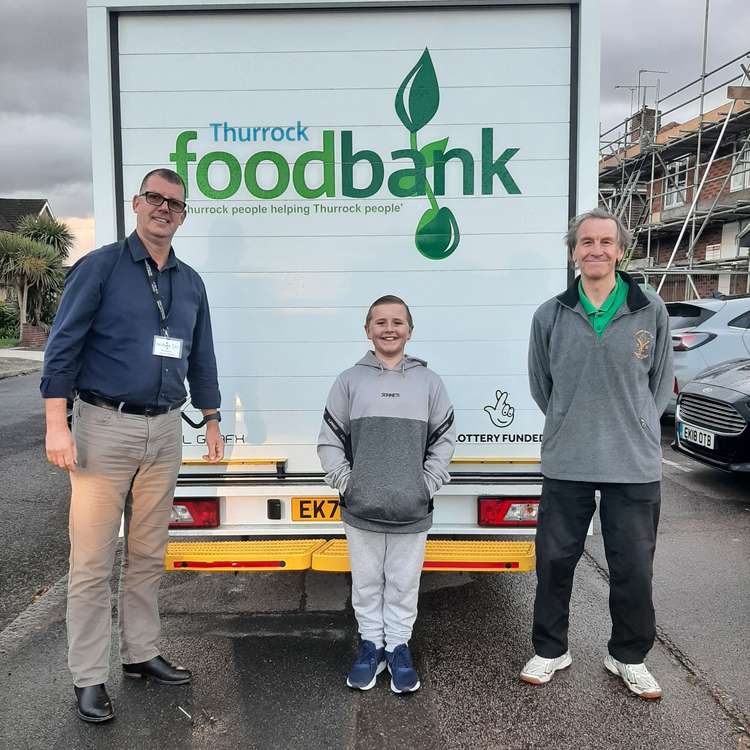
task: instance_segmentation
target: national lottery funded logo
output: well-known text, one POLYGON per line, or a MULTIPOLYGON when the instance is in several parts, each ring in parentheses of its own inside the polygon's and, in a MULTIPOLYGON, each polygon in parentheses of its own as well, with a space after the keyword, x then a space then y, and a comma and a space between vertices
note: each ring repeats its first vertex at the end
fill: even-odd
MULTIPOLYGON (((542 433, 519 433, 501 432, 499 433, 458 433, 457 438, 457 443, 500 443, 504 444, 515 443, 542 443, 542 433)), ((495 392, 494 402, 484 406, 482 411, 486 412, 492 425, 499 430, 504 430, 511 426, 515 418, 515 409, 511 404, 509 392, 497 388, 495 392)))
MULTIPOLYGON (((222 121, 208 124, 214 143, 231 144, 232 150, 212 150, 199 155, 191 144, 199 139, 196 129, 179 132, 169 160, 188 186, 188 194, 192 185, 208 200, 224 201, 244 191, 254 198, 270 202, 249 213, 310 214, 328 213, 397 214, 403 210, 404 202, 381 205, 372 203, 341 205, 327 204, 324 199, 340 197, 366 200, 385 187, 397 199, 426 199, 427 204, 414 230, 415 247, 426 259, 437 260, 449 257, 460 245, 459 217, 439 201, 446 193, 446 164, 451 163, 461 166, 461 196, 493 195, 497 186, 511 196, 522 192, 508 165, 520 150, 515 147, 495 148, 493 127, 481 127, 481 152, 478 159, 468 149, 449 143, 449 136, 420 144, 419 133, 437 114, 440 104, 440 92, 437 75, 429 51, 426 47, 414 67, 406 74, 395 95, 394 107, 396 115, 408 133, 408 147, 392 150, 388 156, 400 166, 386 177, 385 157, 355 141, 354 130, 323 129, 321 147, 300 154, 291 165, 283 154, 269 147, 276 143, 298 143, 310 141, 309 127, 298 120, 294 123, 244 126, 222 121), (260 165, 272 165, 275 170, 275 184, 261 185, 257 177, 260 165), (354 185, 354 166, 365 163, 370 169, 369 184, 354 185), (322 165, 322 178, 311 185, 305 168, 314 162, 322 165), (296 205, 272 204, 274 200, 293 195, 316 203, 296 205), (223 177, 218 181, 215 170, 210 174, 212 165, 224 165, 223 177), (241 150, 243 144, 261 148, 248 153, 241 150), (189 179, 189 165, 195 163, 193 184, 189 179)), ((205 213, 232 213, 232 209, 210 207, 205 213)))

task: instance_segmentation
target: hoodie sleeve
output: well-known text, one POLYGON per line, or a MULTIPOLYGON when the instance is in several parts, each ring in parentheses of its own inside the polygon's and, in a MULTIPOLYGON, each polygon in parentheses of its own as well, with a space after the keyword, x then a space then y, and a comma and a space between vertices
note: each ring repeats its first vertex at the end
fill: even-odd
POLYGON ((552 380, 549 361, 548 338, 539 318, 539 310, 533 317, 530 335, 528 357, 528 376, 531 395, 543 414, 546 414, 552 389, 552 380))
POLYGON ((334 383, 328 397, 318 438, 317 451, 322 468, 326 473, 325 480, 327 484, 343 494, 346 489, 352 468, 352 460, 348 397, 346 387, 340 375, 334 383))
POLYGON ((649 373, 649 387, 653 395, 658 415, 662 414, 666 408, 673 391, 674 382, 673 361, 673 351, 668 312, 663 302, 658 300, 659 309, 657 317, 657 324, 656 339, 654 351, 653 364, 649 373))
POLYGON ((454 452, 456 439, 456 432, 453 408, 442 380, 438 379, 438 387, 432 395, 429 407, 428 428, 428 435, 424 465, 424 478, 432 498, 442 485, 450 481, 449 464, 454 452))

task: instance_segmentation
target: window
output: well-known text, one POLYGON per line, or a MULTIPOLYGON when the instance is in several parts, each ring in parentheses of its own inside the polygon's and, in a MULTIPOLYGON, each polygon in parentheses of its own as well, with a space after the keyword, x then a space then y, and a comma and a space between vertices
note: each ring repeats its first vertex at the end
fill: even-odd
POLYGON ((664 196, 664 205, 665 209, 671 208, 684 205, 686 201, 686 191, 687 185, 689 157, 684 157, 667 165, 664 196))
MULTIPOLYGON (((734 172, 731 178, 730 190, 731 192, 750 189, 750 145, 746 145, 743 152, 735 167, 734 172)), ((740 152, 745 141, 741 141, 736 144, 735 149, 736 154, 740 152)))
POLYGON ((669 321, 670 329, 677 329, 698 326, 714 315, 716 311, 701 306, 680 302, 668 303, 666 305, 669 316, 669 321))
POLYGON ((730 321, 727 325, 733 327, 748 329, 750 329, 750 312, 747 312, 730 321))

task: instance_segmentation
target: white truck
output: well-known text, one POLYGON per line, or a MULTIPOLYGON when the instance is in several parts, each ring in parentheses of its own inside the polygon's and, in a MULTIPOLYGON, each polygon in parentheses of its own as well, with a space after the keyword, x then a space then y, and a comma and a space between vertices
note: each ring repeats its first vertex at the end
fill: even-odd
MULTIPOLYGON (((183 465, 175 495, 167 570, 348 570, 336 493, 325 486, 315 448, 326 395, 336 375, 360 358, 368 346, 362 327, 368 305, 382 294, 396 294, 410 303, 416 326, 408 349, 442 375, 454 404, 458 439, 451 480, 437 495, 425 570, 529 571, 534 565, 533 535, 540 489, 539 457, 543 419, 527 390, 526 357, 530 319, 538 304, 566 287, 570 270, 562 238, 570 215, 596 204, 599 74, 599 0, 487 0, 457 3, 434 0, 87 0, 96 235, 98 245, 123 237, 135 227, 129 203, 146 171, 159 167, 174 168, 188 183, 188 215, 175 240, 176 253, 200 273, 208 289, 222 395, 226 458, 220 467, 202 461, 201 431, 184 424, 183 465)), ((185 415, 197 420, 200 414, 188 405, 185 415)))

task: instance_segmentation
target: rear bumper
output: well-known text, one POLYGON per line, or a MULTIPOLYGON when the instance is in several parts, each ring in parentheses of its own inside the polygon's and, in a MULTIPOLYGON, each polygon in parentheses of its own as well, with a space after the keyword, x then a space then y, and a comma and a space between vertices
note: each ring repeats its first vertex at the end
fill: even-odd
MULTIPOLYGON (((298 478, 275 482, 266 478, 260 481, 238 480, 233 477, 210 477, 202 481, 180 482, 175 492, 175 504, 181 500, 217 498, 219 505, 220 526, 214 528, 170 528, 170 535, 176 541, 181 537, 234 538, 239 540, 243 538, 274 537, 279 539, 312 536, 329 539, 344 534, 341 521, 321 518, 304 521, 294 518, 294 503, 299 497, 338 500, 338 493, 326 486, 317 478, 312 478, 309 483, 301 484, 298 478), (276 502, 280 509, 280 517, 272 519, 269 513, 269 502, 276 502)), ((483 527, 478 526, 478 497, 491 496, 536 500, 541 494, 541 479, 538 475, 515 476, 492 479, 492 483, 479 483, 473 478, 455 477, 451 483, 443 487, 434 499, 432 537, 453 535, 469 537, 490 536, 528 536, 534 534, 534 527, 513 526, 483 527)))
MULTIPOLYGON (((165 570, 171 572, 277 572, 311 570, 326 572, 350 572, 346 539, 275 539, 237 542, 216 541, 169 542, 165 557, 165 570)), ((445 540, 429 539, 427 543, 423 571, 462 572, 532 572, 535 568, 535 544, 528 541, 507 541, 445 540)))

